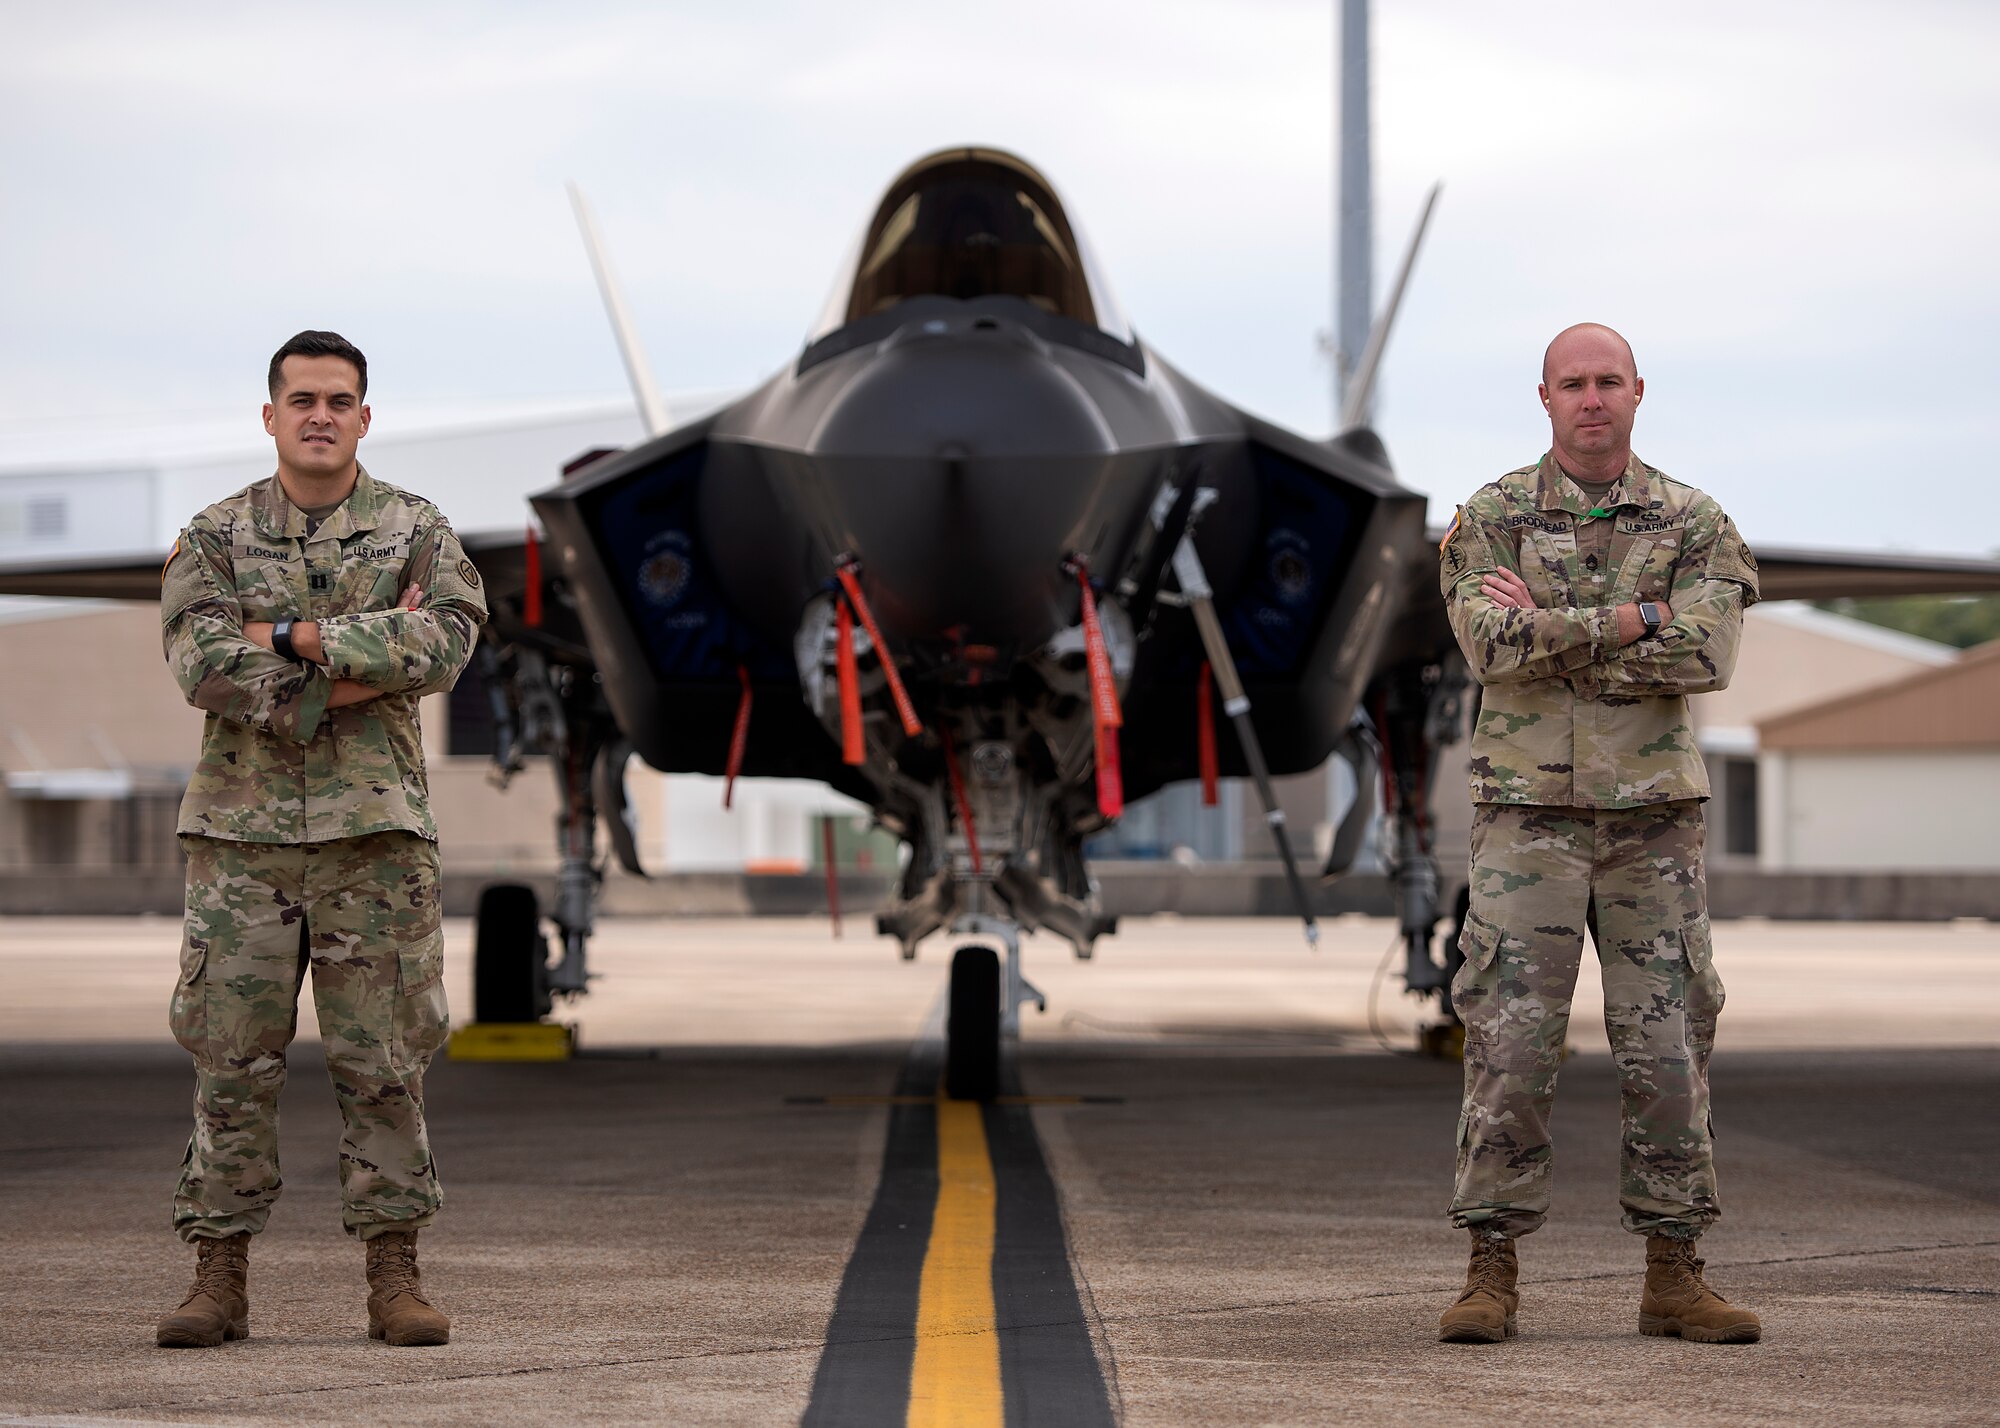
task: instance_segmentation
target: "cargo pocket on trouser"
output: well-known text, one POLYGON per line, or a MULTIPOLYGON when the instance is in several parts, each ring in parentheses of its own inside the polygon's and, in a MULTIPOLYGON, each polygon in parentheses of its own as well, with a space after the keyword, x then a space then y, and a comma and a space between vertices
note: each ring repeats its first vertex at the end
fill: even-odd
POLYGON ((1464 960, 1454 977, 1451 988, 1452 1007, 1463 1022, 1465 1018, 1465 1004, 1477 991, 1479 982, 1488 978, 1498 953, 1502 936, 1501 929, 1485 919, 1474 909, 1468 909, 1458 941, 1458 949, 1464 960))
MULTIPOLYGON (((1500 929, 1469 908, 1457 943, 1463 961, 1450 986, 1451 1007, 1464 1025, 1462 1056, 1468 1067, 1477 1067, 1485 1062, 1482 1012, 1491 1000, 1496 962, 1502 937, 1500 929)), ((1458 1127, 1459 1162, 1462 1170, 1476 1106, 1469 1078, 1458 1127)))
POLYGON ((1465 960, 1451 983, 1452 1006, 1464 1024, 1463 1061, 1463 1093, 1458 1127, 1452 1214, 1462 1226, 1487 1221, 1495 1208, 1514 1203, 1518 1172, 1507 1167, 1504 1147, 1497 1147, 1493 1130, 1507 1121, 1511 1089, 1517 1079, 1506 1071, 1508 1060, 1494 1039, 1500 984, 1507 967, 1502 957, 1503 930, 1474 911, 1469 911, 1458 944, 1465 960))
POLYGON ((1681 927, 1681 939, 1686 961, 1685 1016, 1691 1052, 1696 1056, 1698 1068, 1705 1070, 1706 1062, 1714 1043, 1717 1020, 1724 1003, 1724 986, 1713 966, 1712 930, 1708 915, 1704 912, 1688 919, 1681 927))
POLYGON ((444 1043, 450 1022, 443 979, 443 933, 440 927, 397 948, 397 982, 394 1012, 394 1052, 399 1066, 422 1068, 444 1043))
POLYGON ((169 1027, 176 1041, 200 1062, 205 1061, 208 1050, 208 1021, 206 975, 207 945, 184 933, 177 978, 170 1002, 169 1027))

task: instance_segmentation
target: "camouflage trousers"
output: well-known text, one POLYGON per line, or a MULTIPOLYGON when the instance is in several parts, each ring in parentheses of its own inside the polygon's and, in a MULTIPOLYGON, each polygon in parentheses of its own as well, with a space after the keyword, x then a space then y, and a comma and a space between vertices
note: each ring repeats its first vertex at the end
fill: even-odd
POLYGON ((1635 1233, 1693 1237, 1719 1215, 1711 1145, 1708 1064, 1724 993, 1714 969, 1702 857, 1705 818, 1699 801, 1616 810, 1482 804, 1476 808, 1471 838, 1471 909, 1459 944, 1466 961, 1452 984, 1453 1004, 1465 1024, 1464 1091, 1452 1218, 1461 1229, 1484 1225, 1516 1237, 1540 1227, 1549 1211, 1552 1170, 1550 1118, 1587 923, 1598 951, 1605 1001, 1605 1022, 1620 1082, 1623 1145, 1620 1190, 1624 1226, 1635 1233))
POLYGON ((359 1238, 428 1225, 442 1202, 423 1119, 422 1077, 447 1028, 436 846, 411 832, 386 832, 318 844, 274 845, 184 835, 187 878, 185 933, 169 1024, 196 1064, 194 1125, 174 1203, 173 1224, 183 1240, 262 1230, 279 1195, 278 1106, 303 978, 309 965, 325 1056, 345 1127, 338 1159, 344 1226, 359 1238))

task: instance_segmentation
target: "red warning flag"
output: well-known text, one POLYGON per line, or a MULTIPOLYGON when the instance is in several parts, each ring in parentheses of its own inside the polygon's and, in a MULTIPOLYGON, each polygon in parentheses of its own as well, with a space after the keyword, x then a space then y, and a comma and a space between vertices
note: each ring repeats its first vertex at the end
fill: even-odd
POLYGON ((905 733, 912 738, 921 734, 923 729, 885 640, 873 617, 862 591, 852 563, 840 565, 836 572, 856 615, 870 636, 878 660, 884 672, 905 733))
POLYGON ((740 773, 745 757, 753 700, 752 686, 746 666, 739 664, 738 671, 741 690, 726 761, 723 806, 726 811, 732 807, 734 783, 740 773))
POLYGON ((1097 786, 1099 811, 1106 819, 1121 816, 1123 807, 1122 774, 1117 731, 1123 724, 1112 665, 1087 570, 1080 559, 1073 563, 1081 594, 1082 619, 1090 683, 1097 772, 1097 786))
POLYGON ((531 628, 542 625, 542 574, 540 544, 536 526, 531 522, 527 527, 524 559, 525 565, 523 608, 524 623, 531 628))
POLYGON ((857 657, 855 649, 853 620, 846 602, 836 597, 836 646, 838 692, 841 720, 843 760, 848 765, 862 765, 865 761, 865 741, 863 735, 857 657))

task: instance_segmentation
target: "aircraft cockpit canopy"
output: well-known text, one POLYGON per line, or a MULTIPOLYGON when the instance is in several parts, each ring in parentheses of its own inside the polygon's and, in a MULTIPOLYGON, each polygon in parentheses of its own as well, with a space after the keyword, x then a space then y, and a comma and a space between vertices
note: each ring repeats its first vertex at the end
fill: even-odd
POLYGON ((815 341, 851 323, 882 313, 911 297, 936 296, 967 300, 998 296, 1017 298, 1044 312, 1094 328, 1124 345, 1133 338, 1085 244, 1049 184, 1027 163, 995 150, 955 149, 921 159, 891 185, 845 269, 809 341, 815 341))

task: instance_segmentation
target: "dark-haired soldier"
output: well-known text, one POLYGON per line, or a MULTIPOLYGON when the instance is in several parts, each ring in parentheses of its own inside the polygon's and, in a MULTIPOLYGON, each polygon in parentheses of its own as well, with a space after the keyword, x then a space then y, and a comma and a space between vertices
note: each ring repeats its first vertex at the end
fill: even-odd
POLYGON ((355 457, 370 420, 364 355, 333 332, 297 334, 272 357, 263 423, 276 442, 277 473, 200 512, 182 533, 163 571, 161 610, 166 658, 190 703, 207 712, 200 756, 177 823, 188 866, 185 933, 170 1025, 196 1064, 195 1122, 173 1206, 174 1229, 197 1248, 196 1279, 186 1299, 157 1326, 160 1346, 206 1346, 248 1336, 247 1255, 280 1192, 276 1113, 301 983, 309 965, 325 1053, 345 1128, 338 1155, 344 1226, 365 1244, 369 1334, 397 1345, 446 1343, 450 1321, 425 1298, 416 1267, 416 1237, 442 1203, 423 1120, 422 1075, 446 1031, 436 833, 427 805, 417 701, 454 684, 486 615, 478 573, 433 505, 370 477, 355 457))
POLYGON ((1625 1228, 1647 1239, 1640 1330, 1708 1343, 1758 1339, 1760 1319, 1707 1286, 1696 1240, 1719 1215, 1710 1132, 1708 1066, 1724 991, 1713 965, 1703 866, 1705 773, 1685 696, 1726 687, 1735 664, 1743 611, 1759 597, 1756 563, 1716 501, 1638 460, 1630 438, 1644 388, 1628 343, 1608 327, 1583 323, 1562 331, 1546 350, 1539 396, 1553 428, 1549 452, 1472 495, 1440 548, 1442 588, 1458 643, 1484 689, 1472 744, 1471 906, 1459 946, 1466 958, 1451 991, 1465 1030, 1465 1088, 1452 1219, 1473 1241, 1465 1290, 1439 1322, 1443 1340, 1494 1343, 1515 1333, 1517 1238, 1539 1228, 1548 1214, 1553 1161, 1549 1122, 1586 925, 1601 961, 1606 1023, 1621 1082, 1623 1140, 1620 1197, 1625 1228))

